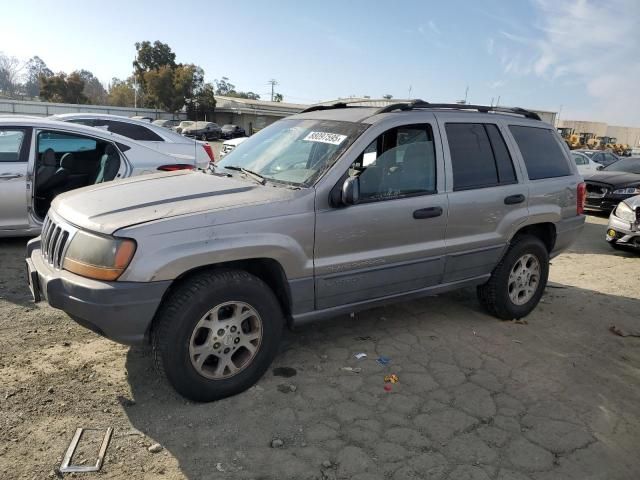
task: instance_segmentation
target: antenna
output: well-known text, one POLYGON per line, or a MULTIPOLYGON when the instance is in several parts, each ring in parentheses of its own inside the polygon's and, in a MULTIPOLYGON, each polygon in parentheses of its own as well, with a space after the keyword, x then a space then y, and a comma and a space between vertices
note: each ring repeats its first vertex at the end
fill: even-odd
POLYGON ((271 102, 275 101, 274 100, 274 89, 275 85, 279 85, 278 84, 277 80, 273 79, 271 79, 266 83, 271 85, 271 102))

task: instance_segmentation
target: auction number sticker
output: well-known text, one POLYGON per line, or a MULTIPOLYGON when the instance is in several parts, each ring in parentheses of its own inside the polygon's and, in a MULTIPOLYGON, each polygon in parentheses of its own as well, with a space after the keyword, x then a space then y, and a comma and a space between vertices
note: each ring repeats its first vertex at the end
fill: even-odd
POLYGON ((337 145, 341 144, 347 137, 346 135, 324 132, 310 132, 304 139, 305 141, 309 141, 325 143, 337 145))

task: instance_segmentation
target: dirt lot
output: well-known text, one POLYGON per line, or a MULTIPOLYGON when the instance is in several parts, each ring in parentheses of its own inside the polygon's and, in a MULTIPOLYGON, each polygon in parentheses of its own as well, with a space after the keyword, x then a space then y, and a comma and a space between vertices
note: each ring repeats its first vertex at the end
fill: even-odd
POLYGON ((640 256, 610 249, 603 240, 605 219, 591 217, 578 244, 553 262, 550 285, 537 310, 522 323, 496 321, 482 312, 471 289, 339 318, 286 335, 280 356, 259 384, 241 395, 212 404, 194 404, 179 397, 155 375, 147 351, 116 345, 76 325, 62 313, 42 304, 31 304, 23 276, 24 240, 0 240, 0 479, 53 477, 77 426, 116 429, 101 473, 77 475, 89 478, 166 479, 330 479, 337 478, 370 479, 636 479, 640 477, 640 338, 615 336, 607 328, 612 324, 637 327, 640 309, 640 256), (396 372, 400 381, 385 392, 383 375, 396 372), (291 367, 296 374, 288 378, 276 375, 278 367, 291 367), (389 366, 381 367, 373 360, 380 354, 392 358, 389 366), (358 362, 352 356, 365 351, 369 357, 358 362), (163 449, 155 454, 147 449, 157 442, 163 449), (342 367, 362 368, 360 374, 342 367))

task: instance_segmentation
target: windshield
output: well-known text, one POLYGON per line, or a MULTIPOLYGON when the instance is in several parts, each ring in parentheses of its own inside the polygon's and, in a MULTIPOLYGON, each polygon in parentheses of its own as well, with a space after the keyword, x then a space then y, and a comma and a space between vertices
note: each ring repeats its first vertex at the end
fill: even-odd
POLYGON ((231 125, 227 124, 222 127, 222 130, 231 130, 235 129, 235 125, 231 125))
POLYGON ((262 130, 239 145, 221 161, 216 164, 216 169, 222 169, 226 166, 240 167, 257 173, 269 180, 273 181, 306 186, 311 185, 368 126, 356 123, 321 120, 281 120, 262 130))
POLYGON ((183 121, 181 122, 180 122, 179 126, 183 128, 193 125, 196 122, 190 121, 183 121))
POLYGON ((640 174, 640 159, 621 159, 603 168, 602 170, 611 171, 627 172, 628 173, 640 174))

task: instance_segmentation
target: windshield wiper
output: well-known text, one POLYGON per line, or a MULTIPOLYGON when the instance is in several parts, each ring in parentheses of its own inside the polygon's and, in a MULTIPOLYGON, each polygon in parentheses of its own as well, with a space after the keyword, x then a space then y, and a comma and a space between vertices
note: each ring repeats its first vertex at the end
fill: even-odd
POLYGON ((248 176, 252 177, 255 180, 262 185, 266 185, 265 184, 267 180, 265 177, 260 174, 244 168, 242 167, 230 165, 231 166, 224 166, 225 169, 227 169, 241 172, 248 176))

